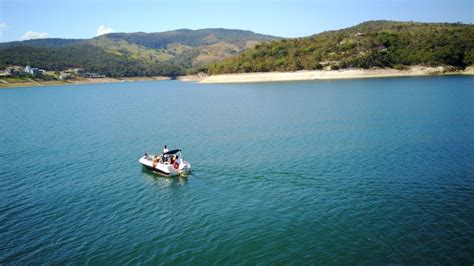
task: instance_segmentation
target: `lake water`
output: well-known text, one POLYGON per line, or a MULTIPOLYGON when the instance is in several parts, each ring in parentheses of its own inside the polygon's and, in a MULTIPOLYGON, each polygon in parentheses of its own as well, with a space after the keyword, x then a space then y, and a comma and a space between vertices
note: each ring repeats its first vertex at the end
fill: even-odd
POLYGON ((345 264, 474 264, 474 77, 449 76, 445 77, 405 78, 223 85, 200 84, 170 81, 6 89, 0 90, 0 264, 126 263, 193 264, 345 264), (164 144, 183 149, 184 158, 192 163, 193 173, 187 178, 164 178, 143 170, 137 160, 145 152, 159 152, 164 144))

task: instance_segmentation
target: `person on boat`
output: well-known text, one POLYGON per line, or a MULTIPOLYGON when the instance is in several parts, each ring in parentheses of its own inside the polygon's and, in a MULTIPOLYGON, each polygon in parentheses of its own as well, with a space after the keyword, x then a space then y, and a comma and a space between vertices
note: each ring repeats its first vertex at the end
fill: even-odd
POLYGON ((164 145, 163 153, 165 153, 169 151, 167 147, 167 145, 164 145))
POLYGON ((144 153, 144 157, 147 161, 149 158, 149 156, 147 152, 144 153))
POLYGON ((152 166, 154 169, 159 161, 159 156, 154 156, 152 162, 152 166))

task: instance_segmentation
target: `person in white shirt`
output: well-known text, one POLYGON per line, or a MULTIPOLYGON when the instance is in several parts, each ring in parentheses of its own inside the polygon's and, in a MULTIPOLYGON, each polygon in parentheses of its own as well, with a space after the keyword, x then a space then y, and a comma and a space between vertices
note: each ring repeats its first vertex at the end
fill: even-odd
POLYGON ((164 145, 163 153, 165 153, 169 151, 167 147, 167 145, 164 145))

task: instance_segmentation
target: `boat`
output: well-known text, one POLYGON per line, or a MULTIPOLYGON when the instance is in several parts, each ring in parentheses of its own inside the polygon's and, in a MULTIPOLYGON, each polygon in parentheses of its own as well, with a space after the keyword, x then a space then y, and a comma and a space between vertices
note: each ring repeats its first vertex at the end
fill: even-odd
POLYGON ((189 162, 184 160, 181 153, 181 149, 176 149, 167 152, 153 155, 146 154, 139 159, 139 163, 140 163, 146 168, 152 171, 163 175, 168 176, 186 175, 190 173, 191 167, 189 162))

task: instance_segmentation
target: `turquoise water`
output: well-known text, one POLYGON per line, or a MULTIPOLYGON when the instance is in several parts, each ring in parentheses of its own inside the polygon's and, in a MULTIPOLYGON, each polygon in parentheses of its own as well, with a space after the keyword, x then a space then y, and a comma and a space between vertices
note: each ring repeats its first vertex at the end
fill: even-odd
POLYGON ((474 258, 474 77, 450 77, 406 78, 225 85, 209 85, 172 81, 9 89, 0 90, 0 264, 74 263, 253 264, 257 263, 302 264, 473 264, 474 258), (187 178, 164 178, 143 170, 137 161, 144 151, 159 152, 163 144, 183 150, 185 158, 192 164, 193 174, 187 178))

